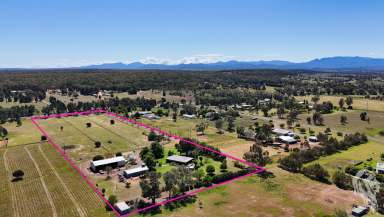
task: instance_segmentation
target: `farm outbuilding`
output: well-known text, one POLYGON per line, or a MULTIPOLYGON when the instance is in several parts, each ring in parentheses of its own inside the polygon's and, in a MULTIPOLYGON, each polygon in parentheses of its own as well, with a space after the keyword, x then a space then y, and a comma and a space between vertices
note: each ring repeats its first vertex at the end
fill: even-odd
POLYGON ((140 166, 142 167, 138 167, 125 170, 124 171, 123 173, 124 177, 128 178, 135 177, 139 176, 147 172, 148 170, 149 172, 149 168, 146 166, 140 166))
POLYGON ((376 173, 379 174, 384 174, 384 163, 380 162, 379 161, 376 165, 376 173))
POLYGON ((123 201, 115 203, 114 207, 115 207, 120 214, 126 214, 131 211, 131 207, 127 205, 127 203, 123 201))
POLYGON ((292 136, 290 137, 294 136, 294 133, 288 130, 284 129, 283 129, 276 128, 272 130, 272 134, 273 133, 279 136, 292 136))
POLYGON ((297 142, 297 140, 292 137, 288 136, 279 136, 278 139, 279 141, 285 144, 296 144, 297 142))
POLYGON ((90 162, 90 167, 92 171, 96 172, 100 170, 104 170, 107 166, 111 166, 113 168, 121 167, 125 165, 126 161, 126 160, 123 156, 119 156, 117 157, 100 160, 90 162))
POLYGON ((318 138, 315 136, 309 136, 308 138, 309 142, 318 142, 318 138))
POLYGON ((192 115, 187 114, 183 114, 183 118, 192 119, 196 118, 196 115, 192 114, 192 115))
POLYGON ((167 158, 167 162, 174 162, 179 164, 183 164, 185 165, 191 163, 194 159, 190 157, 181 156, 177 155, 172 155, 167 158))
POLYGON ((369 211, 369 208, 368 207, 360 206, 356 206, 358 207, 354 207, 352 210, 352 216, 359 217, 366 215, 369 211))

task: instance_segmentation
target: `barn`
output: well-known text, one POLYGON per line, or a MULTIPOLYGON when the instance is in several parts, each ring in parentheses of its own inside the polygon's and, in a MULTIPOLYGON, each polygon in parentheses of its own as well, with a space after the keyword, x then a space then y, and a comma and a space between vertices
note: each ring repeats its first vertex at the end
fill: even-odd
POLYGON ((119 157, 115 157, 101 160, 93 161, 90 163, 90 167, 92 171, 96 172, 100 170, 105 170, 106 167, 109 166, 113 168, 121 167, 125 165, 126 161, 126 159, 122 156, 117 156, 119 157))
POLYGON ((147 172, 148 170, 149 172, 149 168, 146 166, 140 166, 142 167, 138 167, 125 170, 124 171, 123 173, 124 177, 128 178, 135 177, 139 176, 147 172))

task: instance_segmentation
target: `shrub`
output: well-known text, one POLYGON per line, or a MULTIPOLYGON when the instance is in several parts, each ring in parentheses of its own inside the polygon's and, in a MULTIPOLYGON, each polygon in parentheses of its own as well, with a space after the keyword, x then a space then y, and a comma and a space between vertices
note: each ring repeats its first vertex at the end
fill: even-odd
POLYGON ((303 135, 306 131, 306 129, 304 128, 300 128, 300 131, 303 135))
POLYGON ((21 170, 15 170, 12 174, 14 178, 14 180, 22 180, 24 175, 24 172, 21 170))
POLYGON ((206 171, 209 176, 213 176, 215 172, 215 167, 211 165, 209 165, 206 167, 206 171))
POLYGON ((115 120, 110 120, 110 124, 113 125, 115 124, 115 120))
POLYGON ((329 174, 327 170, 323 168, 320 164, 316 163, 303 168, 303 174, 308 177, 312 179, 317 180, 323 182, 328 182, 329 174))
POLYGON ((101 146, 101 142, 99 141, 97 141, 93 144, 95 144, 95 148, 100 148, 101 146))
POLYGON ((157 134, 155 132, 151 131, 148 135, 148 141, 156 141, 158 138, 157 134))
POLYGON ((86 127, 89 128, 93 125, 92 124, 88 122, 87 124, 86 122, 86 127))
POLYGON ((47 139, 47 137, 43 135, 41 137, 41 141, 46 141, 47 139))
POLYGON ((345 190, 352 190, 352 180, 350 176, 345 173, 345 172, 341 170, 338 170, 333 174, 332 179, 333 183, 338 187, 345 190))
POLYGON ((353 176, 355 176, 359 170, 359 169, 355 167, 350 165, 351 166, 347 166, 345 170, 345 172, 353 176))

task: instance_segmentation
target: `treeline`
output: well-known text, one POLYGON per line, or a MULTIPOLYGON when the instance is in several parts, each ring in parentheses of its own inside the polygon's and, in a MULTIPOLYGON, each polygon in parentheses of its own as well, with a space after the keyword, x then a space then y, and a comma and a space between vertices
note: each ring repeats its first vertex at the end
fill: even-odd
POLYGON ((46 93, 45 90, 39 90, 33 91, 28 89, 24 90, 19 90, 3 89, 4 88, 0 89, 0 102, 13 102, 26 103, 37 102, 42 100, 46 97, 46 93))
POLYGON ((235 89, 210 89, 208 90, 203 90, 195 92, 195 98, 196 104, 207 105, 219 106, 226 105, 231 105, 245 103, 255 106, 257 106, 259 100, 271 99, 275 96, 273 94, 263 91, 254 91, 235 89))
POLYGON ((140 108, 142 110, 148 111, 156 106, 156 100, 151 99, 139 98, 135 99, 125 98, 120 99, 118 98, 111 98, 106 100, 102 100, 89 102, 76 102, 78 103, 71 102, 66 104, 59 100, 54 97, 50 97, 49 102, 50 104, 42 109, 42 113, 48 115, 48 114, 59 113, 71 112, 80 111, 84 111, 89 110, 93 108, 105 108, 109 109, 114 112, 121 113, 128 113, 136 110, 140 108))
POLYGON ((36 110, 34 106, 32 105, 27 105, 25 106, 15 106, 8 108, 4 108, 0 107, 0 123, 3 124, 8 121, 13 122, 11 121, 15 121, 19 124, 21 123, 20 120, 21 117, 27 117, 32 116, 34 115, 36 110))
MULTIPOLYGON (((189 143, 184 141, 184 140, 180 140, 180 142, 176 145, 176 149, 181 153, 185 154, 185 155, 193 158, 197 158, 197 157, 202 155, 205 156, 210 157, 216 161, 224 162, 223 161, 227 158, 224 156, 206 149, 195 147, 197 146, 192 145, 189 143)), ((203 142, 200 142, 195 139, 192 139, 188 138, 185 140, 189 141, 196 143, 202 146, 215 151, 220 152, 222 152, 217 148, 209 145, 203 142)))
POLYGON ((282 77, 295 73, 293 72, 274 70, 249 70, 211 71, 177 71, 155 70, 95 70, 67 69, 65 70, 60 70, 8 71, 0 73, 0 86, 6 90, 24 90, 39 91, 51 89, 60 89, 63 91, 69 91, 76 90, 85 95, 93 94, 99 90, 110 90, 114 91, 135 93, 139 90, 147 90, 151 89, 180 90, 211 89, 219 86, 228 88, 247 87, 258 88, 266 84, 280 86, 282 77))
POLYGON ((384 84, 378 80, 383 79, 383 74, 365 73, 345 74, 313 73, 299 73, 301 74, 291 75, 284 78, 284 85, 278 91, 292 96, 319 95, 384 95, 384 84))

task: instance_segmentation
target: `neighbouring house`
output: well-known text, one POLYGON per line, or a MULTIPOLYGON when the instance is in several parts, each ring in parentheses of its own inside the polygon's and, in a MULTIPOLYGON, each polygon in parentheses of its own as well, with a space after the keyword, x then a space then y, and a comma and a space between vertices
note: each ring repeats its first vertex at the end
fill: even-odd
POLYGON ((149 171, 149 168, 146 166, 142 166, 138 167, 125 170, 124 171, 123 173, 124 177, 128 178, 135 177, 139 176, 149 171))
POLYGON ((119 213, 122 214, 126 214, 130 212, 131 211, 131 207, 127 205, 127 203, 123 201, 119 202, 118 202, 114 204, 114 206, 119 213))
POLYGON ((266 98, 262 100, 260 100, 257 102, 261 105, 267 104, 271 102, 271 99, 266 98))
POLYGON ((290 144, 288 145, 295 144, 297 143, 297 140, 290 136, 279 136, 278 139, 279 141, 285 144, 290 144))
POLYGON ((196 115, 192 114, 192 115, 187 114, 183 114, 182 118, 183 117, 184 118, 191 119, 196 118, 196 115))
POLYGON ((93 161, 90 163, 90 167, 92 171, 97 172, 100 170, 105 170, 106 167, 109 166, 113 168, 121 167, 125 165, 126 161, 126 159, 122 156, 117 156, 119 157, 115 157, 101 160, 93 161))
POLYGON ((152 114, 152 112, 148 111, 139 111, 138 114, 141 115, 147 115, 152 114))
POLYGON ((309 142, 318 142, 318 138, 315 136, 309 136, 308 139, 309 142))
POLYGON ((353 208, 352 211, 352 216, 359 217, 366 215, 369 211, 369 208, 364 206, 357 206, 353 208))
POLYGON ((272 130, 272 133, 277 135, 280 136, 288 136, 293 137, 295 134, 294 133, 290 131, 285 129, 276 128, 272 130))
POLYGON ((151 120, 156 120, 160 119, 160 117, 156 115, 152 114, 147 114, 143 115, 143 117, 148 119, 151 120))
POLYGON ((165 160, 169 163, 173 163, 171 162, 176 163, 186 165, 190 163, 194 160, 194 158, 183 156, 175 155, 171 155, 173 156, 170 156, 165 160))
POLYGON ((248 140, 255 140, 255 133, 253 131, 249 130, 244 130, 244 132, 240 134, 238 134, 238 138, 240 138, 248 140))
POLYGON ((382 162, 378 162, 376 166, 376 173, 379 174, 384 174, 384 163, 382 162))

